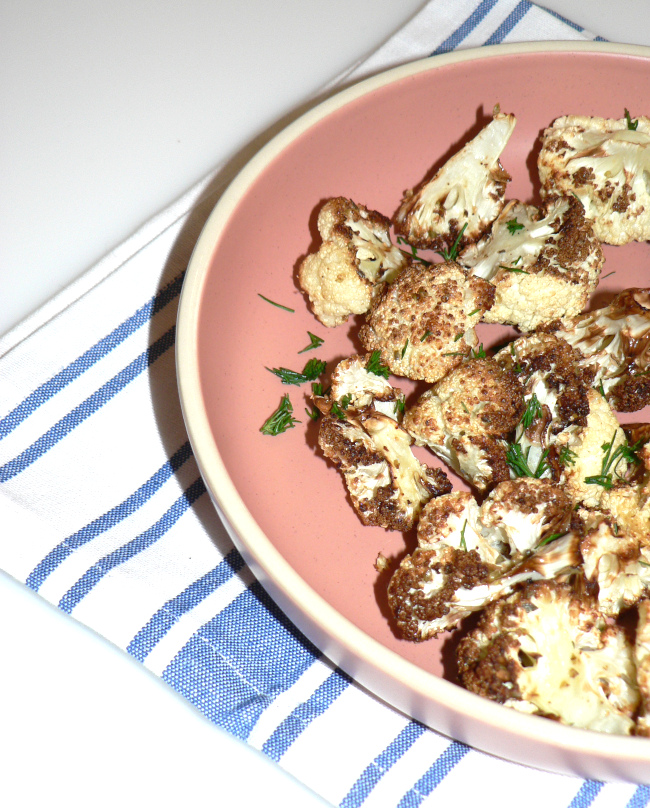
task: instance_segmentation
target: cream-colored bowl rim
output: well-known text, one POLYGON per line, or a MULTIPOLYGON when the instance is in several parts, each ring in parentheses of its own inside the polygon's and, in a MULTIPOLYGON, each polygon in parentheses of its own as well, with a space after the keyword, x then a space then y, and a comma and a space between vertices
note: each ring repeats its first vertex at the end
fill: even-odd
POLYGON ((184 282, 179 307, 176 350, 178 380, 183 414, 193 450, 206 485, 238 545, 244 545, 244 554, 263 584, 271 584, 271 591, 283 601, 292 604, 322 636, 331 636, 339 651, 390 678, 417 697, 447 706, 453 704, 456 713, 511 734, 524 743, 547 744, 557 749, 605 758, 611 761, 650 763, 650 742, 644 738, 616 736, 564 726, 542 718, 519 713, 478 696, 423 670, 384 646, 346 619, 307 584, 286 561, 263 532, 244 504, 230 477, 213 437, 203 403, 198 363, 197 323, 204 285, 213 252, 223 229, 242 197, 267 165, 302 133, 334 111, 380 87, 422 72, 457 63, 506 55, 545 53, 600 53, 648 58, 650 66, 650 47, 594 42, 554 41, 487 46, 430 57, 388 70, 341 91, 311 109, 281 131, 252 158, 227 188, 207 220, 193 252, 184 282))

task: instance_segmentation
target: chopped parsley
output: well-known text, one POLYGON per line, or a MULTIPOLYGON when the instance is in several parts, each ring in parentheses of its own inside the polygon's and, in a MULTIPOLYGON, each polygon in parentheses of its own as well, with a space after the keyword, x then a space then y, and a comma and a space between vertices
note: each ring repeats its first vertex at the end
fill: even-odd
POLYGON ((272 305, 289 312, 293 313, 295 310, 274 301, 268 298, 263 295, 258 293, 258 296, 264 300, 272 305))
POLYGON ((456 238, 450 250, 444 250, 437 251, 444 261, 449 262, 454 261, 457 259, 460 243, 463 235, 468 225, 467 221, 461 229, 456 238))
POLYGON ((519 443, 513 443, 508 446, 506 454, 506 461, 516 477, 531 477, 539 479, 550 469, 546 459, 549 453, 549 448, 543 452, 537 465, 533 470, 529 466, 529 460, 530 446, 524 451, 519 443))
POLYGON ((374 350, 371 355, 366 365, 366 370, 375 375, 382 376, 387 379, 389 376, 389 368, 381 363, 381 352, 378 350, 374 350))
POLYGON ((601 448, 604 454, 601 463, 601 474, 586 477, 584 481, 588 484, 594 484, 602 486, 605 490, 609 490, 614 486, 614 475, 619 479, 624 479, 621 475, 616 474, 616 468, 620 460, 623 459, 629 463, 639 463, 640 461, 636 453, 641 445, 640 441, 631 446, 625 440, 615 448, 616 432, 615 432, 610 442, 603 444, 601 448))
POLYGON ((314 358, 309 360, 304 367, 302 373, 285 368, 266 368, 271 372, 280 378, 283 384, 298 385, 317 379, 325 370, 326 366, 326 362, 314 358))
POLYGON ((487 358, 487 355, 482 343, 481 343, 477 349, 471 348, 470 351, 470 358, 487 358))
POLYGON ((633 131, 637 130, 638 124, 638 119, 634 120, 633 121, 627 108, 625 108, 624 112, 627 125, 627 129, 633 131))
POLYGON ((308 331, 307 333, 310 339, 310 344, 297 353, 303 353, 308 351, 319 347, 323 344, 324 340, 316 335, 308 331))
POLYGON ((293 417, 293 408, 287 393, 282 398, 279 406, 265 422, 260 429, 262 434, 273 436, 280 434, 291 428, 293 428, 295 424, 300 422, 293 417))
POLYGON ((515 234, 518 230, 524 229, 524 225, 518 222, 516 218, 514 218, 506 222, 506 226, 510 234, 515 234))

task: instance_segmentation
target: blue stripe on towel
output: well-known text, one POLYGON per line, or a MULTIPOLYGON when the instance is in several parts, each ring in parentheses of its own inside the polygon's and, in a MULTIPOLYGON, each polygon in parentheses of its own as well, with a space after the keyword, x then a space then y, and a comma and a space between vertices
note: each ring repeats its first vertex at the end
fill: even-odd
POLYGON ((420 779, 413 788, 404 795, 398 804, 398 808, 415 808, 436 788, 455 766, 469 751, 469 747, 455 741, 450 744, 429 769, 420 779))
POLYGON ((384 775, 410 748, 413 744, 426 730, 424 726, 416 722, 412 721, 404 727, 394 740, 383 750, 363 772, 340 804, 339 808, 358 808, 366 799, 384 775))
POLYGON ((604 785, 602 782, 590 780, 585 780, 567 808, 588 808, 592 803, 604 785))
POLYGON ((148 500, 192 455, 190 444, 187 440, 158 471, 124 501, 62 541, 34 568, 27 578, 26 585, 37 591, 44 581, 74 550, 95 538, 132 514, 148 500))
POLYGON ((103 577, 113 569, 149 547, 164 535, 206 490, 201 477, 195 480, 158 521, 147 530, 126 544, 105 556, 93 565, 68 591, 59 602, 59 608, 68 613, 86 596, 103 577))
POLYGON ((635 792, 627 804, 625 808, 646 808, 650 799, 650 785, 640 785, 635 792))
POLYGON ((306 639, 279 609, 258 582, 254 583, 198 631, 186 644, 163 672, 163 679, 212 721, 241 739, 246 739, 262 713, 277 696, 291 687, 320 655, 318 649, 306 639))
POLYGON ((244 560, 236 549, 233 549, 211 570, 188 587, 176 597, 167 601, 130 642, 126 650, 137 659, 142 662, 160 640, 181 617, 190 611, 199 603, 229 580, 244 567, 244 560))
POLYGON ((335 669, 328 677, 314 692, 309 699, 297 706, 290 715, 285 718, 263 745, 262 751, 274 760, 279 761, 282 756, 312 721, 327 710, 331 705, 349 685, 352 681, 349 676, 339 669, 335 669))
POLYGON ((500 0, 483 0, 472 13, 445 41, 441 43, 431 55, 448 52, 454 50, 479 24, 497 4, 500 0))
POLYGON ((0 483, 6 482, 27 468, 61 440, 87 418, 97 411, 175 344, 175 326, 173 326, 123 369, 59 421, 19 455, 0 468, 0 483))
POLYGON ((137 311, 71 363, 50 379, 42 384, 4 417, 0 421, 0 441, 4 438, 35 410, 96 363, 143 325, 149 322, 152 317, 179 296, 183 281, 185 271, 183 271, 137 311))
POLYGON ((506 37, 531 9, 531 4, 526 0, 521 0, 491 36, 486 40, 485 45, 500 44, 506 37))

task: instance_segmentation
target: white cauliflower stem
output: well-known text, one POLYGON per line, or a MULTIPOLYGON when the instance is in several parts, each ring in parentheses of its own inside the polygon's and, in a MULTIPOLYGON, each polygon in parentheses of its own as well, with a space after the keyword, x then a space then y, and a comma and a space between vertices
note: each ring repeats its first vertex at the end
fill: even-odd
POLYGON ((426 180, 406 194, 394 219, 395 231, 416 248, 452 246, 464 227, 462 242, 476 240, 484 234, 503 207, 506 184, 510 177, 501 165, 499 159, 514 129, 516 122, 515 116, 503 114, 497 108, 491 122, 444 164, 432 179, 426 180))
POLYGON ((308 295, 315 315, 326 326, 333 327, 345 322, 350 315, 366 313, 376 292, 406 265, 408 259, 391 241, 389 233, 390 221, 380 214, 341 196, 327 202, 321 209, 318 216, 318 229, 323 241, 318 251, 307 256, 299 267, 299 284, 308 295))
POLYGON ((635 122, 623 118, 619 120, 573 115, 556 119, 550 128, 545 130, 538 164, 543 196, 575 194, 583 204, 586 216, 592 220, 596 236, 605 243, 620 245, 633 240, 642 241, 650 239, 650 119, 641 117, 635 122))

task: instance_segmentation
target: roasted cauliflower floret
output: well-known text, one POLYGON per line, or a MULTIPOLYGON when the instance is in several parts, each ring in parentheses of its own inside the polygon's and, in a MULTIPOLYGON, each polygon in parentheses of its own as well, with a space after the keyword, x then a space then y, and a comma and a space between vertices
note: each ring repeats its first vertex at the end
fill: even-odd
POLYGON ((632 649, 622 629, 607 622, 592 599, 577 592, 572 584, 555 581, 541 581, 528 584, 515 593, 488 606, 482 614, 478 625, 460 642, 457 654, 460 678, 466 689, 524 712, 550 717, 568 725, 610 733, 630 734, 634 727, 634 716, 639 700, 632 649))
POLYGON ((401 390, 392 386, 387 377, 389 373, 372 372, 373 358, 371 353, 364 356, 356 355, 340 361, 331 375, 329 397, 344 410, 349 407, 358 410, 370 407, 396 420, 400 420, 404 407, 404 395, 401 390))
POLYGON ((643 600, 638 607, 638 618, 636 632, 634 652, 637 674, 637 681, 641 701, 635 734, 650 737, 650 600, 643 600))
POLYGON ((417 248, 449 249, 462 233, 461 243, 477 240, 486 232, 503 207, 506 184, 511 178, 502 166, 499 159, 514 129, 516 122, 515 116, 503 114, 495 107, 493 120, 482 129, 477 136, 467 143, 442 166, 432 178, 425 180, 405 194, 394 219, 395 232, 417 248))
POLYGON ((423 510, 418 525, 418 548, 410 555, 406 556, 391 579, 388 590, 389 604, 401 635, 411 641, 422 641, 458 625, 465 617, 484 608, 487 604, 510 593, 521 582, 554 576, 573 570, 579 562, 578 534, 569 533, 532 553, 509 558, 502 534, 484 525, 475 499, 467 492, 455 492, 429 502, 423 510))
POLYGON ((463 361, 421 396, 405 413, 403 426, 414 438, 417 445, 425 445, 446 462, 464 479, 481 491, 510 476, 506 460, 507 437, 519 421, 524 407, 522 386, 513 372, 504 370, 492 358, 471 358, 463 361))
MULTIPOLYGON (((319 445, 325 456, 334 462, 342 473, 354 507, 364 524, 402 531, 408 531, 418 518, 421 508, 430 498, 451 491, 451 484, 442 470, 428 467, 420 463, 411 450, 412 439, 393 418, 374 410, 358 411, 349 409, 340 417, 326 413, 321 420, 318 439, 319 445)), ((327 404, 318 402, 319 409, 327 410, 327 404)))
POLYGON ((333 327, 345 322, 350 315, 365 313, 378 290, 388 281, 392 280, 408 261, 404 253, 390 241, 390 221, 383 215, 342 197, 337 197, 326 202, 319 212, 317 223, 322 242, 318 252, 308 255, 301 263, 298 274, 300 286, 308 294, 315 315, 326 327, 333 327))
POLYGON ((402 271, 394 282, 387 285, 373 302, 364 324, 359 331, 360 341, 368 351, 380 350, 382 362, 395 374, 432 383, 437 381, 460 362, 478 343, 474 327, 492 303, 494 290, 489 283, 479 278, 468 278, 468 272, 453 262, 428 265, 415 262, 402 271))
POLYGON ((594 370, 594 384, 600 388, 615 410, 625 412, 637 411, 650 403, 650 288, 631 288, 620 293, 605 307, 574 317, 549 324, 549 329, 579 351, 583 358, 583 364, 594 370))
POLYGON ((483 503, 480 509, 480 520, 482 525, 500 537, 501 541, 509 547, 509 555, 513 558, 536 549, 540 545, 553 540, 568 533, 572 526, 574 507, 572 500, 562 489, 546 480, 523 477, 513 480, 504 481, 498 484, 483 503))
MULTIPOLYGON (((589 582, 597 585, 599 610, 606 616, 618 616, 620 612, 633 606, 650 595, 650 546, 645 546, 640 536, 625 531, 623 526, 613 519, 602 518, 589 528, 580 545, 585 576, 589 582)), ((650 538, 646 532, 646 541, 650 538)))
POLYGON ((624 118, 618 120, 574 115, 557 118, 543 134, 538 166, 543 196, 565 196, 574 193, 584 206, 586 216, 593 221, 594 233, 601 242, 617 245, 650 239, 650 119, 641 117, 634 123, 624 118))
POLYGON ((543 210, 517 201, 509 202, 494 223, 490 234, 476 244, 469 245, 459 257, 458 261, 475 275, 491 282, 496 288, 494 305, 484 315, 484 322, 510 324, 525 332, 535 330, 540 324, 557 318, 576 315, 582 312, 597 284, 604 258, 600 242, 595 238, 590 222, 585 218, 582 206, 574 197, 552 200, 543 210))

